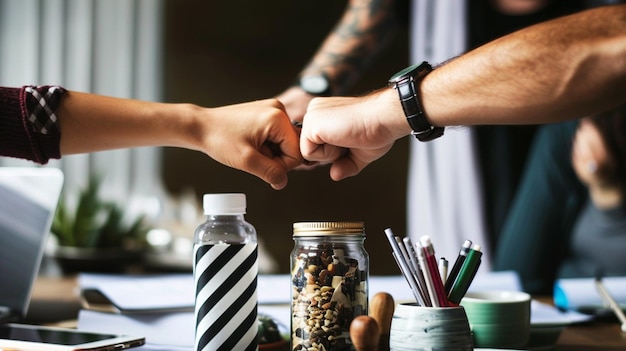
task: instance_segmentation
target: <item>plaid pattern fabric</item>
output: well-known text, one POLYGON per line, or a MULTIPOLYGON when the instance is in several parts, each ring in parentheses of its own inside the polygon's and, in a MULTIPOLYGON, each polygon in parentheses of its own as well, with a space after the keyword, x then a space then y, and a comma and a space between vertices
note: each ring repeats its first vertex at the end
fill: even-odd
POLYGON ((28 114, 28 120, 35 132, 46 135, 49 134, 59 133, 58 120, 55 111, 58 106, 61 96, 67 91, 63 88, 58 86, 24 86, 25 96, 25 101, 28 114))

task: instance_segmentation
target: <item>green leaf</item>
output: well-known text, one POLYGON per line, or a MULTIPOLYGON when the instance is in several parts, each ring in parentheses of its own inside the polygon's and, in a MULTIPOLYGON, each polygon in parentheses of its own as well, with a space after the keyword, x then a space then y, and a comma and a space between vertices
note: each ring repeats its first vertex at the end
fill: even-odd
POLYGON ((52 232, 57 236, 60 245, 97 248, 110 247, 123 247, 128 239, 142 242, 149 228, 144 225, 144 217, 142 216, 134 220, 128 228, 124 224, 124 210, 115 204, 103 201, 98 194, 101 183, 100 177, 92 176, 87 187, 79 195, 76 209, 72 216, 68 208, 67 202, 61 199, 53 221, 52 232))

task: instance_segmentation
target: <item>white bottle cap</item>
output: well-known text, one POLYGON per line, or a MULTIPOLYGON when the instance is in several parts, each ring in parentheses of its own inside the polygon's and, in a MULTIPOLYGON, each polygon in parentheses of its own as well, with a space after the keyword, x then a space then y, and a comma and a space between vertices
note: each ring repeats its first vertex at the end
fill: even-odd
POLYGON ((205 215, 227 215, 246 214, 246 198, 245 194, 239 193, 222 193, 220 194, 204 194, 203 199, 203 209, 205 215))

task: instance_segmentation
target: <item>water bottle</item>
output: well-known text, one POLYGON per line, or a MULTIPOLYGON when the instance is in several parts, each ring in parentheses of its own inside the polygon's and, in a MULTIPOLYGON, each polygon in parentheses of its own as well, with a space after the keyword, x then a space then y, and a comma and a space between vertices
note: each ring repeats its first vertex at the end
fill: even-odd
POLYGON ((196 229, 194 241, 195 319, 196 324, 195 341, 195 351, 258 350, 257 337, 258 332, 257 317, 257 278, 258 274, 256 230, 251 224, 245 221, 244 216, 246 212, 246 194, 226 193, 224 194, 205 194, 203 198, 203 208, 207 220, 196 229))

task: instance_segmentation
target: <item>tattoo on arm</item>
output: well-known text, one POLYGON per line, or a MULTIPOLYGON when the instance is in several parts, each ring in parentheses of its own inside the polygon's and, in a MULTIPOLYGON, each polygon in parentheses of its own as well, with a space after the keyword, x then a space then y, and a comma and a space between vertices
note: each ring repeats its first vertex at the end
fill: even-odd
POLYGON ((394 10, 394 0, 350 0, 345 12, 340 21, 324 42, 311 61, 304 70, 303 74, 324 72, 329 78, 335 94, 345 93, 372 61, 379 52, 389 43, 394 31, 396 22, 394 10))

